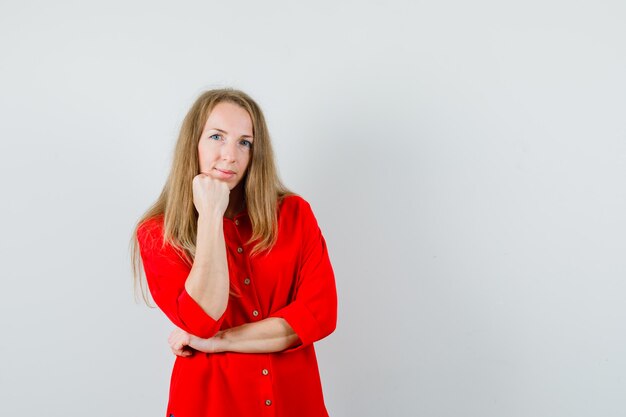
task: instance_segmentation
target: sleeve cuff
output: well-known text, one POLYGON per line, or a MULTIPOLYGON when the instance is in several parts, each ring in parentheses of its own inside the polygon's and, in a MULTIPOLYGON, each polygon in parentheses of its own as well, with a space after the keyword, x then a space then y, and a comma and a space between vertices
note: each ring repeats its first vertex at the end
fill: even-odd
POLYGON ((316 319, 303 303, 296 301, 288 305, 271 315, 273 317, 280 317, 287 321, 298 336, 302 345, 294 347, 302 347, 310 344, 317 340, 318 341, 319 325, 316 319))
POLYGON ((179 316, 184 325, 190 330, 190 333, 202 338, 209 338, 216 334, 220 327, 224 317, 224 314, 217 320, 214 319, 206 313, 196 301, 191 297, 184 287, 178 299, 178 310, 179 316))

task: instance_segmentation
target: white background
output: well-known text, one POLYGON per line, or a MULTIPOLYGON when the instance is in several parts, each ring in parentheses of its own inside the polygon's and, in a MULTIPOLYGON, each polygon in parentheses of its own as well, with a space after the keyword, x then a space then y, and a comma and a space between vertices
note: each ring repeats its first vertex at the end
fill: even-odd
POLYGON ((168 171, 174 142, 184 115, 201 90, 229 85, 247 91, 265 110, 283 180, 312 204, 329 246, 341 299, 337 332, 317 345, 327 407, 332 416, 527 417, 625 416, 626 388, 626 242, 626 4, 621 1, 387 1, 351 2, 197 1, 1 1, 0 6, 0 163, 1 175, 0 408, 5 416, 159 416, 165 413, 172 356, 165 341, 172 327, 160 311, 133 302, 127 242, 136 220, 158 196, 168 171))

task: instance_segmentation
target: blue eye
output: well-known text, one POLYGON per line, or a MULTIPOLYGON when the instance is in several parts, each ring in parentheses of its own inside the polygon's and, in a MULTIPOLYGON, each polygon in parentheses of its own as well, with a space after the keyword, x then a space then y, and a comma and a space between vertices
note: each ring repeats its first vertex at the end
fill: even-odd
POLYGON ((222 137, 218 134, 212 134, 214 135, 210 135, 209 138, 214 140, 218 140, 222 137))
POLYGON ((246 140, 241 140, 240 143, 241 144, 246 147, 250 148, 252 145, 252 143, 250 141, 246 140))

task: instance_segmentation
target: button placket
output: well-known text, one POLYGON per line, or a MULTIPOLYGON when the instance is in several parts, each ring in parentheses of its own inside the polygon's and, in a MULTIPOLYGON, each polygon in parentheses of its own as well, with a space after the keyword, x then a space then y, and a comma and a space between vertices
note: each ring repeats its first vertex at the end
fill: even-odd
POLYGON ((259 356, 258 369, 259 374, 258 378, 261 378, 259 388, 260 388, 259 392, 260 396, 259 400, 263 401, 264 406, 263 408, 267 411, 262 415, 268 417, 273 416, 276 411, 275 407, 271 407, 274 405, 274 391, 272 381, 272 358, 271 354, 267 354, 259 356))
POLYGON ((252 316, 252 320, 257 321, 263 318, 258 297, 250 276, 251 270, 250 259, 244 248, 244 244, 249 238, 249 221, 242 218, 241 220, 238 218, 233 220, 231 224, 235 226, 232 230, 234 231, 238 239, 233 242, 237 254, 242 256, 239 259, 242 267, 240 271, 243 276, 243 284, 247 287, 244 298, 252 316))

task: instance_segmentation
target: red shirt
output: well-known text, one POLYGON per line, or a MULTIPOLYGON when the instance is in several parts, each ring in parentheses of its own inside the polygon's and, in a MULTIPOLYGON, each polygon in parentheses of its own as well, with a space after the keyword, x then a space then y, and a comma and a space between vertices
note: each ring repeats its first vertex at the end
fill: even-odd
POLYGON ((190 269, 171 245, 163 246, 163 216, 147 220, 138 228, 137 235, 148 285, 154 301, 175 325, 188 332, 203 338, 212 337, 217 331, 272 317, 283 317, 299 336, 300 343, 282 352, 262 354, 225 352, 211 354, 196 352, 190 357, 176 357, 171 378, 167 417, 248 417, 327 417, 313 343, 332 333, 336 325, 337 300, 334 276, 324 240, 309 204, 299 196, 289 196, 284 198, 278 209, 278 240, 269 253, 249 256, 252 245, 246 244, 251 235, 251 223, 246 211, 230 219, 224 217, 224 231, 231 285, 239 290, 240 297, 230 295, 225 313, 217 321, 206 314, 185 289, 184 284, 190 269))

